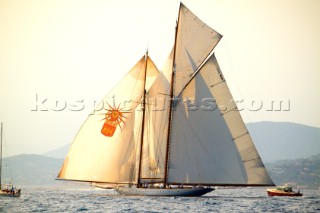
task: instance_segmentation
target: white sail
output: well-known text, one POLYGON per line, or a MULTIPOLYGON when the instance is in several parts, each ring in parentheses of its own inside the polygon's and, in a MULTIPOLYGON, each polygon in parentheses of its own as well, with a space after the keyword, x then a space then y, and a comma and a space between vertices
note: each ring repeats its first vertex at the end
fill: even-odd
POLYGON ((272 182, 256 150, 248 132, 234 103, 232 97, 217 63, 216 59, 213 54, 178 97, 179 101, 175 104, 172 121, 172 130, 171 132, 168 183, 173 183, 196 184, 224 185, 270 185, 272 182))
POLYGON ((212 93, 227 125, 234 141, 240 154, 242 161, 246 171, 247 180, 247 184, 256 185, 254 184, 260 185, 258 184, 272 185, 273 183, 265 168, 263 163, 256 149, 249 133, 245 125, 238 109, 234 101, 226 82, 220 69, 217 61, 214 54, 207 63, 212 65, 213 72, 203 72, 203 77, 205 80, 207 85, 210 85, 212 93))
POLYGON ((167 142, 169 119, 170 97, 170 81, 172 76, 173 54, 173 49, 169 55, 167 60, 164 65, 161 71, 147 93, 146 99, 145 124, 145 129, 143 143, 142 169, 141 176, 142 179, 155 179, 154 182, 163 180, 165 172, 165 162, 167 142))
POLYGON ((176 42, 175 67, 175 84, 174 93, 176 97, 179 94, 196 70, 200 66, 216 45, 218 43, 222 36, 203 22, 196 16, 186 7, 181 3, 180 8, 176 42))
MULTIPOLYGON (((170 84, 172 76, 173 66, 173 59, 174 49, 172 49, 164 65, 161 70, 161 71, 167 80, 169 84, 170 84)), ((170 87, 167 92, 169 93, 167 93, 170 97, 170 87)))
POLYGON ((150 178, 163 179, 165 171, 165 158, 167 141, 168 127, 168 117, 169 115, 168 110, 170 102, 169 99, 170 84, 162 73, 159 73, 154 83, 150 89, 147 94, 147 99, 146 108, 144 140, 142 168, 143 168, 141 178, 150 178))
POLYGON ((129 72, 120 82, 103 100, 96 108, 83 125, 74 140, 58 176, 58 178, 73 180, 118 183, 134 183, 137 179, 137 164, 139 157, 139 146, 141 138, 142 114, 139 109, 145 87, 145 70, 147 70, 146 88, 150 86, 152 82, 159 72, 149 57, 147 69, 145 69, 146 60, 144 56, 129 72), (106 136, 101 133, 102 129, 106 123, 107 119, 105 119, 106 113, 112 108, 116 108, 123 113, 122 121, 116 127, 114 134, 110 137, 106 136))

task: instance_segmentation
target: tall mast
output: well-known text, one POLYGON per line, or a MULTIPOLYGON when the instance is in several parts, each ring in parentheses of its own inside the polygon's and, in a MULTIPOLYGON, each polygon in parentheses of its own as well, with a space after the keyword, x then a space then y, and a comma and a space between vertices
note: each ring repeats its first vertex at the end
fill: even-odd
POLYGON ((2 176, 1 178, 2 170, 2 147, 3 133, 3 123, 1 123, 1 137, 0 141, 1 139, 0 148, 0 191, 1 189, 1 184, 2 184, 1 180, 2 176))
POLYGON ((175 64, 176 48, 177 38, 178 28, 180 16, 181 1, 180 3, 179 8, 178 20, 176 24, 175 32, 174 49, 173 55, 172 70, 171 80, 170 97, 169 117, 168 133, 167 138, 166 154, 165 163, 165 170, 164 183, 164 187, 167 187, 168 172, 169 168, 168 169, 169 156, 170 136, 171 132, 172 118, 172 111, 174 95, 173 96, 175 73, 175 64))
POLYGON ((142 158, 143 144, 144 132, 145 114, 145 106, 146 100, 145 102, 146 94, 146 87, 145 89, 146 83, 147 68, 148 54, 148 49, 145 56, 145 62, 144 79, 144 84, 143 88, 144 90, 143 94, 142 109, 143 113, 142 118, 142 127, 141 134, 140 151, 139 162, 138 177, 137 186, 139 189, 140 185, 141 172, 142 158))

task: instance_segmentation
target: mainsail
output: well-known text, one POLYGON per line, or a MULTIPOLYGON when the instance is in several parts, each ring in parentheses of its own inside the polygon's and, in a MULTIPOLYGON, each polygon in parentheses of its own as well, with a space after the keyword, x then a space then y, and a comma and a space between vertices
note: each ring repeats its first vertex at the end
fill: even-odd
POLYGON ((174 107, 172 123, 172 132, 170 146, 170 160, 168 177, 168 183, 219 185, 268 185, 273 183, 266 171, 234 102, 214 55, 212 55, 201 68, 177 98, 177 102, 174 107))
POLYGON ((203 22, 181 3, 175 37, 174 47, 163 70, 159 72, 149 56, 142 57, 139 61, 110 93, 101 102, 80 129, 71 147, 58 176, 60 179, 121 184, 134 184, 139 188, 144 182, 157 183, 162 183, 164 187, 181 184, 190 185, 216 185, 255 186, 274 185, 266 170, 247 130, 214 55, 213 50, 222 36, 203 22))

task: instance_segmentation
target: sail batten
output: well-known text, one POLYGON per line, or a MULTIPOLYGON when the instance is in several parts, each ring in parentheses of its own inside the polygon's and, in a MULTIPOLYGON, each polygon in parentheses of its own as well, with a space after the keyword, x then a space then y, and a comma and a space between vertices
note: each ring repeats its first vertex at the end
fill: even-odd
POLYGON ((234 138, 232 139, 235 140, 244 136, 248 134, 249 134, 249 132, 245 132, 245 133, 234 138))

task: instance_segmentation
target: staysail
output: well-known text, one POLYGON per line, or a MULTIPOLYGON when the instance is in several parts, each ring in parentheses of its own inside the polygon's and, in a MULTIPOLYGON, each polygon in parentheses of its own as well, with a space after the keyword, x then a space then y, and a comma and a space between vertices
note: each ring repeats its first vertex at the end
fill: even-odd
POLYGON ((58 176, 58 178, 71 180, 101 182, 116 183, 137 183, 137 164, 139 157, 139 146, 141 137, 142 111, 140 106, 145 88, 148 89, 158 74, 158 70, 150 58, 144 56, 139 61, 118 84, 102 101, 88 118, 79 131, 74 140, 58 176), (102 129, 111 122, 105 115, 110 113, 120 119, 113 135, 109 137, 104 134, 102 129))
POLYGON ((154 181, 157 181, 164 178, 165 164, 165 159, 167 139, 168 129, 168 113, 167 109, 169 108, 170 98, 168 95, 170 90, 170 86, 165 76, 160 72, 147 94, 147 101, 145 115, 146 113, 145 121, 145 125, 143 149, 143 159, 142 166, 143 170, 141 178, 146 179, 150 179, 154 181))

